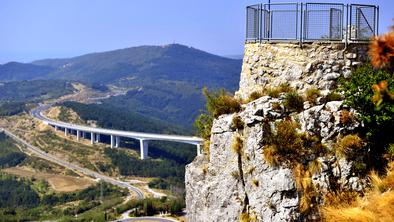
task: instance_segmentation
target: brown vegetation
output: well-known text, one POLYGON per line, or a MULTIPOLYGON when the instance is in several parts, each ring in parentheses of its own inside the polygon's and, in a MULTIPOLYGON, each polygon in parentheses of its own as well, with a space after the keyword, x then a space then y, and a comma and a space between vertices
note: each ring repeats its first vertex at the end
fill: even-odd
POLYGON ((372 189, 366 192, 364 196, 359 196, 354 193, 337 193, 328 197, 325 205, 322 210, 324 220, 332 222, 352 221, 363 222, 375 221, 382 222, 389 222, 394 221, 394 162, 391 162, 388 168, 386 177, 380 177, 375 173, 371 173, 370 178, 372 185, 372 189))
POLYGON ((363 148, 364 144, 362 140, 359 136, 350 134, 351 135, 347 135, 339 140, 337 142, 334 146, 335 151, 338 156, 343 157, 351 158, 358 154, 362 148, 363 148))
POLYGON ((316 99, 321 95, 320 90, 319 90, 315 88, 310 88, 305 91, 305 97, 306 101, 308 101, 312 104, 316 104, 316 99))

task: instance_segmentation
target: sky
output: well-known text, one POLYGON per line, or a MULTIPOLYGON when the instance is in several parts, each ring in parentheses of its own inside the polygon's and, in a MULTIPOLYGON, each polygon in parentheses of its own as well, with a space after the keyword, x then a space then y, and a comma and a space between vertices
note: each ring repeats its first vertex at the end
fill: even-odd
MULTIPOLYGON (((62 58, 76 56, 88 53, 105 51, 143 45, 161 45, 173 43, 178 43, 190 46, 219 55, 240 55, 243 51, 245 36, 245 7, 252 4, 263 3, 269 1, 235 0, 33 0, 0 0, 0 65, 10 61, 27 62, 45 58, 62 58)), ((380 33, 387 31, 394 17, 394 0, 378 0, 336 1, 327 0, 323 2, 375 4, 380 5, 380 33)), ((271 0, 272 4, 284 1, 271 0)), ((287 2, 297 2, 290 0, 283 0, 287 2)))

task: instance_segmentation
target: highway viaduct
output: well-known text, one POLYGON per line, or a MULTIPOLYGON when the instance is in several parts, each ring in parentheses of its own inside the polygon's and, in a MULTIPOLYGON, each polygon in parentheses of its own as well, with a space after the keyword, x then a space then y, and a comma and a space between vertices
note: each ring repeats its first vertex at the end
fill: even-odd
POLYGON ((202 154, 201 146, 203 142, 203 139, 197 137, 187 136, 172 135, 158 134, 116 130, 93 127, 74 124, 57 121, 47 118, 42 112, 50 107, 52 105, 44 105, 40 104, 37 108, 33 109, 30 113, 33 117, 41 121, 47 125, 51 126, 55 128, 55 130, 64 130, 65 135, 71 134, 73 130, 76 134, 76 138, 78 142, 81 138, 85 139, 89 138, 92 145, 95 143, 100 142, 100 135, 106 135, 110 136, 110 140, 111 148, 118 148, 120 144, 121 137, 134 139, 139 140, 140 146, 140 158, 144 159, 148 158, 148 141, 168 141, 184 143, 189 144, 196 145, 197 151, 197 156, 202 154))

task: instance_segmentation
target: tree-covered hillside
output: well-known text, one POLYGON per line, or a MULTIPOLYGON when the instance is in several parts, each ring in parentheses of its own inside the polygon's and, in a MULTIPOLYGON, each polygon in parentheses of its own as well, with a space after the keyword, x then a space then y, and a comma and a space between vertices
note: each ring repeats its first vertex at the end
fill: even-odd
POLYGON ((218 56, 199 50, 189 47, 177 44, 163 46, 142 46, 123 49, 106 52, 89 54, 67 59, 51 59, 41 60, 33 62, 34 65, 39 65, 53 68, 55 70, 49 74, 47 78, 76 80, 87 83, 110 83, 116 80, 128 78, 132 78, 136 81, 149 83, 150 81, 163 80, 183 81, 199 86, 207 85, 214 87, 221 86, 234 91, 238 85, 239 75, 241 67, 241 60, 231 59, 218 56))
POLYGON ((73 90, 71 83, 63 80, 36 80, 32 81, 19 81, 0 83, 0 102, 11 102, 24 101, 22 102, 31 101, 39 101, 44 99, 57 98, 61 96, 72 92, 73 90))
POLYGON ((53 68, 47 66, 43 66, 25 63, 11 62, 10 62, 3 65, 0 65, 0 81, 8 81, 29 80, 38 79, 42 78, 48 74, 52 71, 53 71, 53 68))

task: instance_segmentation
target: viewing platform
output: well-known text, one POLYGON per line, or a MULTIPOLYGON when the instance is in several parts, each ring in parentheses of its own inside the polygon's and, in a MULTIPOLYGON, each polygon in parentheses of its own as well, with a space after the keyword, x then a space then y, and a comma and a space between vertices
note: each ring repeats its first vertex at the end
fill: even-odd
POLYGON ((308 42, 325 41, 343 43, 356 43, 369 41, 371 37, 378 34, 379 12, 379 7, 375 5, 355 4, 327 3, 272 3, 270 4, 259 4, 247 6, 246 11, 246 42, 297 42, 301 43, 308 42))

